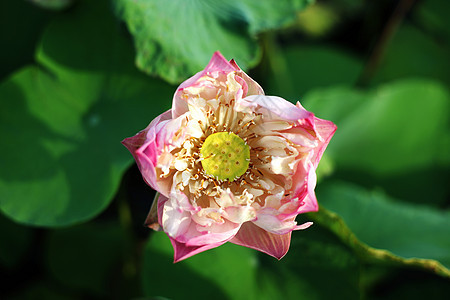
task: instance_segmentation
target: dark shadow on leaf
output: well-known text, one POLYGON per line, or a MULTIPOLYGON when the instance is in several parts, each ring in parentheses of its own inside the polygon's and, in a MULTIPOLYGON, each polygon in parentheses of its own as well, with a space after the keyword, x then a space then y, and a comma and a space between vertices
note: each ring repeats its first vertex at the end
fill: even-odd
POLYGON ((25 96, 18 85, 12 81, 8 81, 1 86, 0 91, 2 97, 0 113, 0 133, 2 142, 0 160, 0 179, 7 183, 18 182, 25 182, 38 179, 42 180, 54 176, 58 168, 57 161, 44 146, 45 142, 56 139, 60 139, 61 137, 53 133, 46 125, 30 112, 26 102, 25 96))
POLYGON ((418 169, 405 173, 393 174, 389 175, 379 176, 361 171, 351 170, 338 170, 333 176, 333 178, 339 178, 345 181, 352 182, 365 187, 370 190, 377 189, 381 189, 394 198, 400 199, 411 203, 428 205, 443 208, 448 208, 450 204, 450 191, 448 185, 448 177, 450 170, 440 166, 431 166, 428 168, 418 169))

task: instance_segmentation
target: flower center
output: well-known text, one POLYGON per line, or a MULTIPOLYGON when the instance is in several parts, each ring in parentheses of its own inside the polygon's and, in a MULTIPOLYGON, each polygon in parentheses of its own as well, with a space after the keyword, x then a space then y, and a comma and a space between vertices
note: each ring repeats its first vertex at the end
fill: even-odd
POLYGON ((219 180, 224 180, 233 181, 245 173, 249 167, 250 155, 250 148, 242 138, 231 132, 218 132, 208 136, 201 147, 200 152, 203 159, 201 162, 204 170, 208 175, 210 175, 219 180))

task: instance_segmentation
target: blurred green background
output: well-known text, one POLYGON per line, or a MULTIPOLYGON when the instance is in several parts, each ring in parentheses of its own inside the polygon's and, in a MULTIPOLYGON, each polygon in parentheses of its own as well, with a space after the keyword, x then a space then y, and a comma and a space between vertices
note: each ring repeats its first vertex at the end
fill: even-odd
POLYGON ((450 294, 450 94, 450 3, 444 0, 336 0, 332 1, 284 0, 165 0, 2 0, 0 6, 0 261, 0 299, 415 299, 443 299, 450 294), (266 94, 280 96, 293 102, 299 101, 318 117, 331 120, 339 126, 319 166, 317 194, 321 212, 298 216, 298 222, 312 220, 316 224, 307 230, 294 232, 290 251, 281 261, 250 249, 228 244, 174 264, 172 248, 166 235, 142 227, 155 193, 144 182, 131 156, 119 141, 146 127, 153 118, 169 108, 176 85, 203 68, 217 49, 227 58, 234 58, 264 89, 266 94))

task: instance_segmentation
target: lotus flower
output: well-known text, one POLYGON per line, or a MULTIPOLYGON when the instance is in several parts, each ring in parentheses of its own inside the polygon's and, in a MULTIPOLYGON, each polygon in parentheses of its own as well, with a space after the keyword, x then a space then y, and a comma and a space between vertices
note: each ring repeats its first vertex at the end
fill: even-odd
POLYGON ((122 141, 134 157, 145 181, 160 194, 149 215, 148 223, 153 229, 161 228, 169 237, 174 249, 174 262, 179 261, 201 252, 229 242, 258 250, 280 259, 286 254, 289 248, 292 231, 309 227, 313 223, 297 224, 295 219, 298 214, 319 210, 314 191, 316 180, 315 170, 324 151, 336 129, 332 122, 318 118, 303 108, 299 102, 295 105, 279 97, 265 96, 262 88, 237 66, 234 60, 228 61, 217 51, 206 68, 181 84, 174 95, 172 109, 160 115, 138 134, 122 141))

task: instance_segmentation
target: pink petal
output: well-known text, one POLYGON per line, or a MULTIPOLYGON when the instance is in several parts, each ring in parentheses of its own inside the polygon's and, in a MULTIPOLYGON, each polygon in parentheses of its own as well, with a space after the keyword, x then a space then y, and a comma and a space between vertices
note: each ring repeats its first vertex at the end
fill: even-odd
POLYGON ((240 224, 236 224, 225 220, 225 223, 217 225, 213 225, 207 229, 211 232, 202 234, 198 236, 189 239, 186 243, 187 246, 198 246, 206 244, 212 244, 223 243, 229 240, 234 237, 240 228, 240 224))
POLYGON ((246 81, 240 76, 236 75, 235 78, 235 79, 242 87, 242 95, 241 93, 240 98, 246 97, 248 93, 248 85, 246 81))
POLYGON ((227 60, 224 57, 219 51, 215 51, 209 63, 205 69, 204 71, 205 73, 209 73, 217 71, 227 72, 231 72, 240 70, 239 68, 232 64, 227 60))
POLYGON ((293 183, 291 199, 296 198, 297 198, 301 200, 308 194, 307 176, 309 172, 310 171, 305 168, 310 166, 310 164, 307 164, 299 163, 295 172, 293 176, 292 177, 292 183, 293 183))
POLYGON ((280 97, 274 96, 256 95, 252 95, 247 97, 243 99, 241 104, 257 112, 259 112, 272 117, 269 119, 279 119, 292 122, 298 122, 301 124, 308 124, 308 125, 312 122, 313 114, 309 112, 302 107, 297 106, 291 103, 280 97))
POLYGON ((230 242, 239 245, 247 247, 263 252, 276 258, 280 259, 286 254, 289 249, 291 237, 291 232, 281 235, 270 233, 262 229, 251 222, 245 222, 241 227, 241 228, 234 238, 230 240, 230 242))
POLYGON ((317 145, 318 141, 316 137, 312 135, 310 131, 306 130, 309 128, 303 128, 303 126, 295 125, 294 126, 294 127, 281 131, 280 132, 281 135, 293 143, 304 147, 311 148, 317 147, 317 145))
POLYGON ((284 215, 280 215, 283 219, 278 218, 278 211, 268 208, 270 209, 262 209, 259 213, 257 219, 253 223, 257 226, 269 232, 279 235, 288 233, 295 229, 297 223, 294 221, 296 214, 292 217, 290 219, 285 217, 284 215))
MULTIPOLYGON (((236 62, 235 62, 233 58, 230 62, 230 64, 234 66, 239 71, 237 75, 238 78, 242 78, 242 79, 246 84, 242 86, 245 87, 243 98, 244 97, 252 95, 264 95, 264 92, 261 86, 244 72, 240 69, 236 62)), ((242 81, 237 79, 238 83, 242 83, 242 81)))
POLYGON ((156 137, 159 132, 171 117, 171 111, 169 110, 155 118, 146 128, 134 136, 123 140, 122 143, 131 153, 135 159, 136 162, 144 179, 153 189, 158 190, 158 187, 156 181, 156 173, 155 168, 158 154, 157 151, 156 137), (146 149, 148 149, 145 154, 142 152, 146 149))
POLYGON ((163 209, 165 204, 168 200, 169 199, 165 196, 161 194, 159 194, 159 196, 157 200, 157 206, 158 222, 161 226, 162 225, 162 221, 163 209))
POLYGON ((296 227, 294 230, 303 230, 308 228, 313 225, 313 222, 306 222, 302 224, 297 226, 296 227))
POLYGON ((171 242, 174 249, 174 263, 178 262, 199 253, 219 246, 226 242, 226 241, 213 244, 208 244, 200 246, 188 246, 184 243, 179 242, 174 239, 169 237, 171 242))
POLYGON ((194 84, 202 77, 208 74, 219 71, 222 72, 229 72, 241 70, 237 67, 236 67, 225 59, 222 54, 217 50, 213 55, 211 59, 206 68, 185 81, 178 87, 173 99, 172 108, 172 117, 176 118, 180 116, 188 111, 188 106, 186 101, 179 96, 179 91, 194 84))
POLYGON ((313 193, 308 195, 302 200, 303 205, 299 207, 298 211, 297 209, 297 214, 300 214, 310 212, 314 212, 318 211, 319 208, 315 194, 316 193, 313 193))
POLYGON ((308 175, 306 179, 306 183, 297 191, 298 196, 297 197, 301 200, 297 210, 287 214, 283 214, 284 217, 290 217, 302 213, 313 212, 318 211, 319 208, 317 200, 314 189, 316 184, 316 176, 314 168, 309 168, 308 175))
POLYGON ((318 210, 318 205, 314 190, 317 182, 317 177, 315 171, 315 169, 311 166, 309 170, 309 171, 307 179, 307 195, 303 200, 303 204, 299 211, 299 213, 304 213, 318 210))
POLYGON ((316 168, 322 156, 322 155, 330 141, 336 130, 337 126, 333 122, 314 117, 314 121, 315 127, 317 133, 321 139, 319 143, 318 147, 316 147, 312 161, 314 165, 314 168, 316 168))

